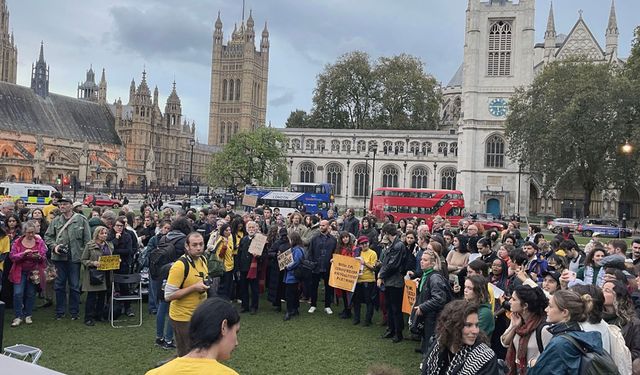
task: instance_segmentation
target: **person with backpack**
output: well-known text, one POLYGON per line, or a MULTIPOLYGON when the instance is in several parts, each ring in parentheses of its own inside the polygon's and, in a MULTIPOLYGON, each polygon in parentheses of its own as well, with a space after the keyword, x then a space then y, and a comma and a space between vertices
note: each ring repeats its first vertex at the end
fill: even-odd
POLYGON ((590 295, 581 295, 571 290, 559 290, 552 296, 546 309, 547 321, 552 325, 547 329, 553 336, 537 360, 529 360, 529 368, 528 375, 569 374, 619 374, 613 359, 607 354, 602 345, 601 333, 597 332, 584 332, 580 327, 579 323, 587 320, 589 312, 593 307, 593 302, 590 295))
POLYGON ((424 325, 420 349, 421 353, 426 353, 432 337, 435 335, 437 322, 440 314, 446 304, 451 301, 453 297, 450 288, 449 283, 439 271, 441 267, 440 258, 433 250, 424 250, 421 255, 420 264, 422 275, 418 282, 417 297, 413 310, 412 319, 422 321, 424 325))
POLYGON ((547 298, 540 287, 532 287, 528 285, 518 285, 511 295, 510 303, 511 319, 510 325, 500 337, 500 341, 503 347, 507 348, 506 363, 510 370, 508 375, 522 375, 527 374, 529 361, 535 361, 553 336, 548 331, 548 325, 545 310, 548 304, 547 298))
MULTIPOLYGON (((169 303, 164 300, 162 286, 164 280, 156 274, 154 275, 150 270, 149 274, 151 287, 150 288, 149 298, 155 297, 157 309, 156 312, 156 337, 155 344, 165 349, 171 349, 175 348, 173 341, 173 331, 168 318, 169 307, 169 303)), ((147 252, 148 256, 158 248, 158 244, 161 238, 165 236, 171 229, 171 222, 168 220, 164 220, 159 224, 160 232, 151 238, 147 246, 147 252)))
POLYGON ((164 299, 170 303, 169 314, 175 337, 178 356, 183 356, 187 354, 191 347, 189 339, 189 322, 193 313, 201 302, 206 300, 210 282, 208 275, 208 268, 206 260, 203 256, 205 246, 203 236, 197 232, 190 232, 185 239, 185 254, 171 265, 164 291, 164 299))

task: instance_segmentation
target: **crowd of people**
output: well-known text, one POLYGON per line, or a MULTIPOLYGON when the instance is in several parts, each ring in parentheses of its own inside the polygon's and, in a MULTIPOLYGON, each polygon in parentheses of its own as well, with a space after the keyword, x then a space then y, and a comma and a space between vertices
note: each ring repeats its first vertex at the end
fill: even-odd
MULTIPOLYGON (((149 270, 149 312, 156 317, 156 345, 168 350, 176 349, 180 360, 154 370, 153 374, 175 373, 175 366, 201 366, 203 360, 225 360, 236 345, 240 314, 259 314, 261 295, 266 293, 269 308, 283 313, 283 320, 304 319, 303 314, 334 314, 333 309, 340 308, 339 318, 367 327, 374 325, 374 316, 378 310, 382 338, 396 344, 408 336, 422 343, 414 349, 423 356, 417 360, 423 374, 569 374, 579 367, 585 351, 597 354, 601 367, 613 363, 620 374, 640 373, 640 240, 634 240, 630 249, 625 240, 613 239, 604 244, 596 233, 583 250, 567 229, 553 238, 546 237, 533 225, 524 237, 516 221, 503 231, 485 230, 481 224, 462 220, 455 226, 439 216, 429 223, 417 218, 394 221, 390 216, 380 223, 370 214, 358 220, 351 208, 339 215, 330 210, 325 216, 294 213, 284 218, 276 208, 260 207, 238 214, 229 206, 161 212, 144 203, 136 213, 125 205, 119 212, 94 207, 86 217, 72 201, 56 194, 51 204, 42 208, 27 209, 21 201, 3 203, 0 207, 0 264, 4 290, 12 289, 14 315, 12 328, 31 323, 37 293, 42 296, 46 307, 49 299, 55 299, 54 318, 80 319, 80 293, 86 293, 83 322, 90 327, 105 319, 112 307, 116 315, 136 315, 127 302, 110 307, 107 296, 113 273, 126 274, 149 270), (334 289, 329 282, 334 253, 355 258, 362 264, 354 292, 334 289), (402 313, 403 296, 406 282, 415 283, 416 298, 410 314, 402 313), (120 255, 120 267, 113 271, 100 271, 100 256, 120 255), (208 326, 201 314, 216 308, 221 319, 208 326), (293 261, 280 270, 278 255, 290 250, 293 261), (267 237, 261 253, 250 249, 259 234, 267 237)), ((115 293, 130 294, 132 285, 116 284, 115 293)))

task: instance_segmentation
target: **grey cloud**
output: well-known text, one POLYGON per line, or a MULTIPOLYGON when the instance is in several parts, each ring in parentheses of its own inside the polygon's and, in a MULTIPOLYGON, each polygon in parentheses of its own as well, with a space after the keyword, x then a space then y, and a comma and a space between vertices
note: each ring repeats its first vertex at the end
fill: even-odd
POLYGON ((287 105, 292 103, 294 99, 294 94, 293 90, 287 90, 286 92, 274 98, 269 101, 269 105, 275 107, 279 107, 287 105))

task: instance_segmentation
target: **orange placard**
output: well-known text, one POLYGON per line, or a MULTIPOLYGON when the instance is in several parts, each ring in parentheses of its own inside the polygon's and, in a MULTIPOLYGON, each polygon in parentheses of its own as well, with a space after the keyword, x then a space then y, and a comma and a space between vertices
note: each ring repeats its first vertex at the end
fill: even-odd
POLYGON ((329 285, 335 288, 344 290, 354 292, 361 265, 360 261, 354 258, 337 254, 334 254, 332 260, 332 264, 329 277, 329 285))
POLYGON ((417 287, 415 280, 405 280, 404 292, 403 293, 402 312, 410 315, 414 304, 416 299, 417 287))

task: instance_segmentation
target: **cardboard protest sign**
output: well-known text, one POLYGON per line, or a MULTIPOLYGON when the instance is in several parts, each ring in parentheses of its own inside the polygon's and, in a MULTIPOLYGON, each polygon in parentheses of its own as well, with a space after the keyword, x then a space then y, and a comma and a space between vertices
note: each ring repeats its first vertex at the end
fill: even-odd
POLYGON ((416 299, 417 289, 416 281, 408 279, 410 280, 405 280, 402 305, 402 312, 410 315, 413 306, 416 299))
POLYGON ((252 207, 256 207, 258 198, 256 195, 251 195, 245 194, 243 197, 242 201, 242 205, 245 206, 252 207))
POLYGON ((284 270, 287 266, 293 263, 293 254, 290 248, 280 254, 277 259, 278 259, 278 263, 279 269, 280 271, 284 270))
POLYGON ((109 256, 100 256, 98 260, 100 264, 98 268, 97 269, 102 271, 115 270, 119 269, 121 260, 119 255, 111 255, 109 256))
POLYGON ((344 290, 354 292, 360 269, 361 264, 360 261, 354 258, 337 254, 334 254, 329 278, 329 285, 335 288, 344 290))
POLYGON ((262 254, 267 241, 267 236, 264 235, 260 233, 257 233, 252 240, 248 252, 255 256, 261 256, 262 254))

